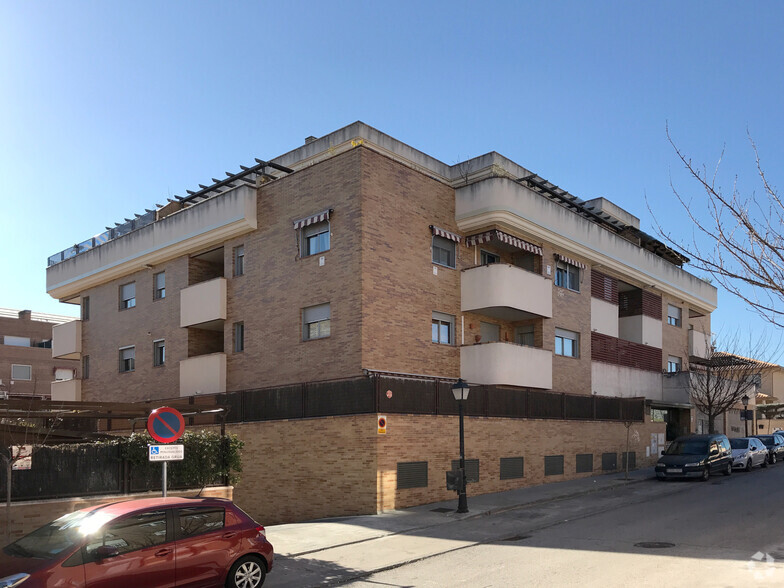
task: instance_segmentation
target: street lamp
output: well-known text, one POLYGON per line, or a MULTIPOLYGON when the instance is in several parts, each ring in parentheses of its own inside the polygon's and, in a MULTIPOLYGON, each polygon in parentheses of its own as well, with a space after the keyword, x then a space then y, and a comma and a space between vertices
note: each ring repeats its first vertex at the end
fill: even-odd
POLYGON ((461 474, 461 481, 458 496, 458 504, 457 513, 468 513, 466 490, 465 454, 464 445, 464 411, 463 406, 468 397, 469 391, 469 385, 460 378, 456 382, 452 387, 452 393, 459 406, 459 432, 460 454, 460 461, 459 466, 461 474))
POLYGON ((748 416, 747 407, 750 399, 749 396, 744 394, 741 400, 744 407, 744 428, 745 436, 748 436, 748 416))

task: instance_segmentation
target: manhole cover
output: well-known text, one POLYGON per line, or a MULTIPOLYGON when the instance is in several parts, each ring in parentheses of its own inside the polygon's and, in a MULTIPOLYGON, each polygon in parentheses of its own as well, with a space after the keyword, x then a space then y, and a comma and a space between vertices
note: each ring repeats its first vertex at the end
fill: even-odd
POLYGON ((432 509, 431 512, 442 513, 452 512, 454 509, 442 507, 432 509))
POLYGON ((516 535, 514 536, 501 539, 503 541, 511 542, 516 541, 524 540, 525 539, 530 538, 530 535, 516 535))
POLYGON ((675 544, 667 542, 641 542, 634 544, 636 548, 637 547, 649 549, 657 549, 670 548, 675 546, 675 544))

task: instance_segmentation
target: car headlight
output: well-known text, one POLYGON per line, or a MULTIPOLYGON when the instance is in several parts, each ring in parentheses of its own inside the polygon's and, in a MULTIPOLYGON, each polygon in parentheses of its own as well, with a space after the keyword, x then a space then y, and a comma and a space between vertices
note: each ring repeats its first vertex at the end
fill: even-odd
POLYGON ((658 462, 660 463, 657 463, 657 467, 666 467, 666 464, 662 462, 658 462))
POLYGON ((685 464, 685 467, 698 467, 703 465, 703 462, 701 461, 698 462, 690 463, 685 464))
POLYGON ((0 588, 12 588, 18 586, 31 576, 25 573, 20 573, 0 578, 0 588))

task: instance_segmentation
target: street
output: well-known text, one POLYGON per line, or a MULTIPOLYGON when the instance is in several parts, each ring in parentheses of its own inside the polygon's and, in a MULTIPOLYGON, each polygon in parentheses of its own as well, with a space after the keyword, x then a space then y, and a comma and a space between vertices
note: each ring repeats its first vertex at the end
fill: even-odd
MULTIPOLYGON (((589 586, 780 586, 784 581, 784 517, 781 498, 784 494, 784 463, 764 469, 755 469, 752 473, 736 472, 730 477, 715 476, 707 483, 687 481, 661 482, 652 479, 561 499, 544 501, 486 516, 457 520, 452 513, 431 513, 431 517, 451 517, 448 522, 395 533, 395 516, 350 520, 368 526, 358 536, 352 528, 350 544, 342 544, 340 527, 334 526, 334 547, 318 548, 299 555, 279 557, 267 581, 269 586, 315 586, 344 585, 366 588, 382 586, 411 587, 426 586, 563 586, 577 583, 589 586), (383 525, 390 533, 376 536, 372 526, 383 525)), ((271 536, 278 553, 286 554, 286 547, 271 536)))

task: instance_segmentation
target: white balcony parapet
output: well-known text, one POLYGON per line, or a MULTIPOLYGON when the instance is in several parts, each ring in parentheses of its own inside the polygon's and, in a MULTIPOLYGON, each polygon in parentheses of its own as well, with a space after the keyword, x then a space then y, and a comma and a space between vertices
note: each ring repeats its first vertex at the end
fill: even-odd
POLYGON ((460 374, 463 379, 471 383, 489 385, 508 385, 548 389, 552 388, 552 352, 542 349, 501 342, 493 342, 482 344, 461 346, 461 365, 460 374))
POLYGON ((68 380, 56 380, 51 383, 51 401, 82 401, 81 390, 81 379, 70 379, 68 380))
POLYGON ((221 277, 196 284, 180 291, 180 327, 186 327, 202 325, 216 321, 226 321, 227 303, 227 280, 221 277))
POLYGON ((193 357, 180 361, 180 388, 179 393, 180 397, 208 394, 222 393, 226 391, 226 353, 216 353, 193 357))
POLYGON ((68 322, 53 326, 52 331, 52 357, 56 359, 80 359, 82 348, 82 321, 78 320, 68 322))
POLYGON ((516 320, 532 315, 552 318, 552 281, 537 274, 512 265, 500 263, 466 269, 461 274, 461 308, 463 312, 478 311, 504 319, 516 320))
POLYGON ((688 336, 689 356, 698 358, 707 359, 710 345, 710 335, 691 329, 693 330, 689 330, 688 336))

